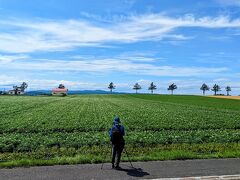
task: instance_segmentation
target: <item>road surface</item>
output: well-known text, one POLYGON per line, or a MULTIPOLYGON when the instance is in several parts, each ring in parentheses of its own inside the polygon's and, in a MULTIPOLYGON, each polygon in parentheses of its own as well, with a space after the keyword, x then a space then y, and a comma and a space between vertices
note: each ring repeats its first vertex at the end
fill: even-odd
MULTIPOLYGON (((103 169, 101 169, 101 164, 92 164, 70 165, 61 165, 49 166, 21 168, 5 169, 0 169, 0 180, 58 180, 68 180, 91 179, 115 179, 145 179, 168 178, 198 177, 203 176, 223 176, 220 178, 226 177, 223 179, 240 179, 240 176, 224 176, 227 175, 240 175, 240 159, 211 159, 207 160, 188 160, 166 161, 137 162, 132 163, 134 167, 133 169, 128 161, 121 164, 122 170, 111 170, 111 164, 107 163, 103 165, 103 169)), ((210 177, 210 179, 214 179, 214 177, 210 177)))

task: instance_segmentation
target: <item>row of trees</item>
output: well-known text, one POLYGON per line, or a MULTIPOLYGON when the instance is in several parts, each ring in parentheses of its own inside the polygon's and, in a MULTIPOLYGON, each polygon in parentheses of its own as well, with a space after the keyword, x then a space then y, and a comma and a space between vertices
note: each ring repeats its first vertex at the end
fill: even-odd
MULTIPOLYGON (((219 85, 215 84, 212 88, 211 90, 214 91, 214 95, 217 95, 217 92, 221 91, 221 89, 219 85)), ((199 89, 203 91, 203 95, 205 95, 205 92, 210 90, 210 87, 204 83, 201 87, 201 88, 199 89)), ((137 94, 139 89, 140 91, 142 88, 139 83, 135 83, 132 89, 136 91, 136 95, 137 94)), ((168 89, 167 90, 171 91, 171 94, 173 94, 173 91, 177 89, 177 85, 173 83, 174 84, 169 85, 168 89)), ((153 95, 153 91, 157 89, 157 87, 152 81, 148 89, 149 90, 150 90, 153 95)), ((113 89, 117 88, 116 87, 113 82, 111 82, 108 87, 108 89, 110 89, 111 94, 113 90, 113 89)), ((231 91, 231 87, 230 86, 226 86, 228 87, 225 87, 225 89, 227 92, 227 96, 229 96, 229 92, 231 91)))
MULTIPOLYGON (((136 91, 136 95, 137 94, 139 89, 140 91, 142 88, 140 84, 139 83, 135 83, 132 89, 136 91)), ((157 89, 157 86, 152 82, 151 82, 149 87, 148 90, 150 90, 153 95, 153 91, 157 89)), ((173 91, 177 89, 177 84, 176 86, 173 82, 173 84, 169 85, 168 90, 170 90, 173 95, 173 91)), ((116 87, 113 82, 111 82, 108 87, 108 89, 110 89, 111 94, 113 90, 113 89, 117 88, 116 87)))
MULTIPOLYGON (((215 84, 212 88, 211 90, 214 92, 214 95, 217 95, 217 92, 221 91, 221 87, 219 85, 215 84)), ((210 90, 209 86, 204 83, 201 87, 201 88, 199 89, 203 91, 203 95, 205 95, 205 92, 210 90)), ((227 96, 231 95, 228 93, 231 91, 231 87, 230 86, 226 86, 228 87, 225 87, 226 93, 227 91, 227 96)))

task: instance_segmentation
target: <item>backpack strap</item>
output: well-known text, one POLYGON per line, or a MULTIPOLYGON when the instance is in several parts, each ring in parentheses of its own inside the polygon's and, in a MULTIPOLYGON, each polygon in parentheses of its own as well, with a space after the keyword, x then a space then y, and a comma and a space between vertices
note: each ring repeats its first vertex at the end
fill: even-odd
POLYGON ((121 125, 117 125, 116 127, 119 131, 121 134, 122 136, 121 125))

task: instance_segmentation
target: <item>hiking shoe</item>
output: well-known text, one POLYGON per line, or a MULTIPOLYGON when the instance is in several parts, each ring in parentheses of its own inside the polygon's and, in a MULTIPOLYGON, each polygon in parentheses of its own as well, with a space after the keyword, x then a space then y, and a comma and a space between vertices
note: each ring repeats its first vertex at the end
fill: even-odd
POLYGON ((115 167, 113 163, 112 165, 112 169, 116 168, 115 167))
POLYGON ((115 169, 119 170, 122 169, 118 164, 115 168, 115 169))

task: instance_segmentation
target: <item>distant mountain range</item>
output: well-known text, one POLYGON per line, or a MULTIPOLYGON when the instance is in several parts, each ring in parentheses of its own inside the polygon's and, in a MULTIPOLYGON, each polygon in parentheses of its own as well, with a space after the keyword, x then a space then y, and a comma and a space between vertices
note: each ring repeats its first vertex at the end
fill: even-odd
MULTIPOLYGON (((69 96, 70 95, 79 94, 110 94, 110 92, 109 91, 99 90, 72 90, 68 91, 69 96)), ((24 94, 27 95, 32 96, 43 95, 51 95, 52 93, 52 91, 50 90, 38 90, 34 91, 29 91, 24 94)), ((126 93, 118 92, 112 92, 112 94, 124 94, 126 93)))

